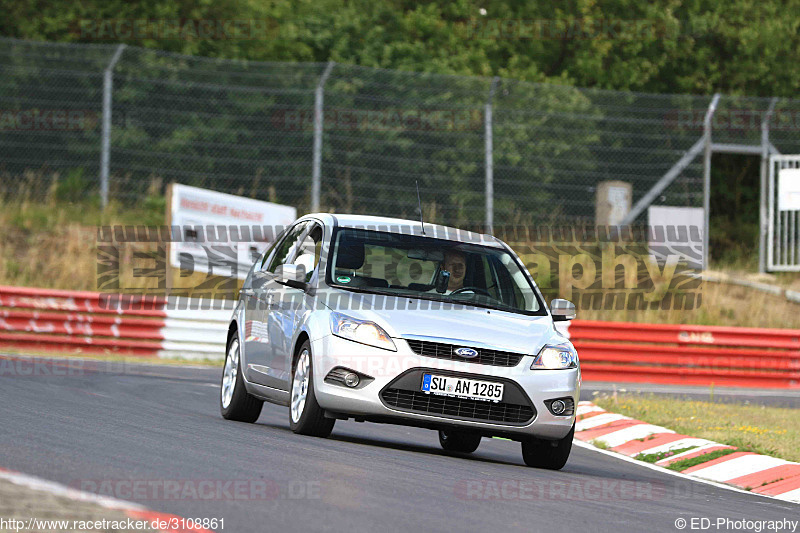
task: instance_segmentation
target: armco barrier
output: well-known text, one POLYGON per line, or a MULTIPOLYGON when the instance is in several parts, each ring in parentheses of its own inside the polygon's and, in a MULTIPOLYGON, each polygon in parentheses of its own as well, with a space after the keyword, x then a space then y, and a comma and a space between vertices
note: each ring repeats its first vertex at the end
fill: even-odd
MULTIPOLYGON (((785 388, 800 388, 800 330, 626 323, 575 320, 569 323, 557 323, 559 330, 571 338, 580 356, 584 381, 641 382, 696 385, 785 388)), ((112 353, 159 357, 218 359, 223 358, 228 322, 232 312, 228 309, 204 309, 198 300, 172 300, 123 296, 125 305, 119 305, 118 296, 99 293, 0 286, 0 348, 9 347, 32 351, 78 353, 112 353)))
POLYGON ((800 388, 800 330, 657 324, 646 324, 574 320, 563 330, 578 350, 584 381, 640 382, 674 384, 782 388, 800 388))
POLYGON ((196 359, 223 359, 227 329, 231 311, 227 309, 203 309, 202 302, 190 299, 169 302, 164 298, 110 295, 102 293, 0 286, 0 348, 13 348, 38 352, 136 355, 148 357, 174 357, 196 359))

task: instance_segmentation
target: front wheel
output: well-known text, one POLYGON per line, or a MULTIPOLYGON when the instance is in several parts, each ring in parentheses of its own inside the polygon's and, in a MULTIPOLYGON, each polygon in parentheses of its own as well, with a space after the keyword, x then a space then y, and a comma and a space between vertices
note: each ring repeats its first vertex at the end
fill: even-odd
POLYGON ((290 405, 290 428, 295 433, 325 438, 329 436, 335 424, 335 419, 325 418, 324 411, 317 402, 314 390, 314 380, 312 358, 310 343, 307 341, 300 347, 293 366, 290 405))
POLYGON ((532 438, 522 442, 522 451, 523 459, 526 465, 532 467, 554 470, 559 470, 564 467, 570 455, 575 428, 574 424, 568 435, 559 440, 548 440, 532 438))
POLYGON ((439 430, 439 442, 443 449, 448 451, 464 453, 471 453, 477 450, 481 441, 481 435, 477 434, 468 433, 449 430, 439 430))
POLYGON ((241 367, 240 346, 238 334, 234 334, 229 341, 220 389, 220 408, 222 416, 226 419, 252 423, 258 419, 264 402, 251 395, 246 391, 242 376, 241 367))

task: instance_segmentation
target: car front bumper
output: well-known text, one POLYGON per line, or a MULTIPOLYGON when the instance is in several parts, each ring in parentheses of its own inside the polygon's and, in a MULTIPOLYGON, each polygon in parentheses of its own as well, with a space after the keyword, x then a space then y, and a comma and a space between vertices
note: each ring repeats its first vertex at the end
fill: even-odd
POLYGON ((580 373, 579 368, 563 370, 530 370, 534 357, 527 354, 515 367, 502 367, 421 356, 413 352, 405 340, 395 338, 396 353, 351 341, 330 334, 312 341, 314 385, 317 402, 328 411, 353 417, 428 427, 457 428, 522 439, 529 437, 560 439, 568 434, 574 422, 579 397, 580 373), (481 421, 431 413, 411 412, 393 407, 382 400, 381 392, 400 377, 416 370, 454 374, 474 379, 507 383, 506 397, 510 386, 518 386, 530 401, 536 413, 529 422, 518 424, 481 421), (324 380, 330 371, 338 367, 348 369, 373 379, 363 380, 356 389, 324 380), (544 401, 571 397, 575 405, 571 416, 558 416, 551 413, 544 401))

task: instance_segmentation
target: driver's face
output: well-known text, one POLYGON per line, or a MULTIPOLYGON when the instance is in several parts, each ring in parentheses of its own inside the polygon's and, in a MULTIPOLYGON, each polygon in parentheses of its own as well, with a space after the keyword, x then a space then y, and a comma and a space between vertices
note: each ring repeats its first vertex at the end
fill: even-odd
POLYGON ((462 287, 466 272, 466 265, 464 256, 459 253, 449 253, 445 255, 444 269, 450 272, 451 275, 448 289, 454 290, 462 287))

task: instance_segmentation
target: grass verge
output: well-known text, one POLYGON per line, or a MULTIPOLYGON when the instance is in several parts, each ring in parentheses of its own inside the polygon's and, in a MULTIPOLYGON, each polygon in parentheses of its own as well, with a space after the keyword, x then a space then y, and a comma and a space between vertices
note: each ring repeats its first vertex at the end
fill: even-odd
POLYGON ((645 454, 641 453, 636 456, 635 459, 645 462, 651 463, 655 463, 663 459, 674 456, 679 454, 693 449, 698 446, 690 446, 688 447, 661 452, 649 454, 645 454))
POLYGON ((668 398, 652 395, 622 394, 615 400, 613 396, 598 396, 593 402, 607 410, 671 429, 679 433, 734 446, 743 451, 749 451, 782 458, 787 460, 800 462, 800 413, 797 409, 668 398))
POLYGON ((739 450, 731 449, 725 449, 723 450, 718 450, 692 458, 682 460, 669 464, 666 468, 679 472, 700 464, 734 453, 739 450))

